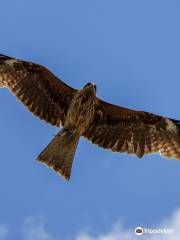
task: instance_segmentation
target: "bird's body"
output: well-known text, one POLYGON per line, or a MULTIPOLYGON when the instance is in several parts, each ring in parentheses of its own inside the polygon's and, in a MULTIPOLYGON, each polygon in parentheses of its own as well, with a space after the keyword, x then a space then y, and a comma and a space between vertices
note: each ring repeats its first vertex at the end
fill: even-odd
POLYGON ((90 83, 86 84, 82 89, 78 90, 72 88, 59 79, 46 68, 37 64, 9 57, 4 55, 0 55, 0 88, 4 87, 8 87, 19 100, 36 116, 55 126, 63 128, 44 150, 37 159, 55 170, 67 179, 70 178, 72 164, 79 138, 83 136, 98 146, 117 152, 126 152, 130 154, 134 154, 141 157, 145 154, 158 152, 165 157, 180 159, 180 121, 175 120, 142 111, 137 111, 128 109, 105 102, 96 97, 96 86, 90 83))
POLYGON ((71 178, 70 177, 72 163, 80 136, 82 136, 88 129, 90 125, 94 118, 96 103, 96 98, 95 85, 89 83, 87 87, 86 85, 82 90, 77 91, 72 100, 67 113, 64 125, 64 127, 52 141, 43 152, 39 155, 38 160, 46 164, 51 167, 55 170, 61 172, 59 173, 67 179, 71 178))
POLYGON ((64 127, 68 129, 76 129, 76 130, 79 135, 83 135, 85 131, 86 131, 93 120, 94 118, 96 103, 96 96, 95 85, 91 84, 88 84, 88 86, 86 86, 82 89, 77 92, 74 96, 67 112, 67 114, 65 122, 64 127))

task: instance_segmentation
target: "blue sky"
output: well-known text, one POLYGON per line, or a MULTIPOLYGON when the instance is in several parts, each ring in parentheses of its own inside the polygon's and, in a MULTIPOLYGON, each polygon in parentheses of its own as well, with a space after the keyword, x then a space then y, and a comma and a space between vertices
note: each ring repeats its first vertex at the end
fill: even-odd
MULTIPOLYGON (((97 83, 98 96, 110 102, 134 109, 140 109, 175 118, 180 120, 179 96, 180 80, 180 2, 176 1, 111 0, 94 0, 88 1, 84 0, 24 1, 20 0, 12 1, 7 0, 1 3, 0 26, 1 32, 0 53, 36 62, 46 66, 67 83, 76 88, 80 88, 86 83, 90 81, 97 83)), ((0 170, 0 222, 8 233, 4 238, 16 240, 26 239, 32 240, 23 234, 23 226, 29 221, 38 226, 42 231, 45 223, 46 231, 51 233, 54 239, 75 239, 78 233, 85 230, 95 235, 109 231, 119 221, 129 231, 133 231, 136 226, 153 227, 158 227, 164 219, 171 216, 180 206, 179 176, 180 168, 180 161, 166 160, 157 155, 147 156, 141 159, 123 154, 116 154, 99 148, 84 139, 80 141, 73 166, 71 181, 68 183, 47 168, 34 160, 59 130, 33 117, 10 93, 7 89, 0 89, 0 107, 1 111, 0 126, 1 165, 0 170)), ((38 236, 37 240, 48 239, 48 236, 38 236)))

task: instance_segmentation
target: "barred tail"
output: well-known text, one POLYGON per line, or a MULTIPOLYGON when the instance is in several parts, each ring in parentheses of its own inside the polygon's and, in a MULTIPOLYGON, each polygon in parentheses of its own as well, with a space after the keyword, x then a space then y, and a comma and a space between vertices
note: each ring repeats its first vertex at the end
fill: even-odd
POLYGON ((70 177, 72 164, 77 146, 79 138, 75 133, 63 129, 60 133, 53 138, 53 139, 40 155, 38 156, 37 160, 45 164, 60 174, 68 181, 70 177))

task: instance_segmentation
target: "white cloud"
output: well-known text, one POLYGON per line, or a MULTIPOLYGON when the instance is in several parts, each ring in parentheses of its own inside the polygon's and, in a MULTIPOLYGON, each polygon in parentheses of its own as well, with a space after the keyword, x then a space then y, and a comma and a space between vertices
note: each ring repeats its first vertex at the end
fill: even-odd
POLYGON ((45 228, 44 221, 43 223, 42 219, 29 217, 27 218, 26 218, 24 222, 22 227, 22 231, 23 239, 26 240, 52 240, 52 238, 45 228))
MULTIPOLYGON (((135 239, 142 240, 175 240, 180 239, 180 208, 169 218, 165 219, 159 224, 151 226, 151 229, 166 229, 173 230, 173 233, 169 234, 145 234, 141 237, 137 237, 134 232, 135 229, 125 228, 119 223, 114 224, 110 231, 96 235, 91 234, 87 231, 82 231, 75 237, 71 239, 76 240, 133 240, 137 240, 135 239)), ((21 230, 21 234, 24 240, 55 240, 55 237, 49 233, 45 227, 44 221, 40 218, 28 217, 23 222, 21 230)), ((7 240, 9 235, 12 235, 12 233, 7 225, 0 224, 0 240, 7 240)), ((141 227, 146 228, 146 225, 141 227)))
MULTIPOLYGON (((160 229, 173 230, 173 232, 166 234, 159 233, 153 234, 149 234, 147 233, 142 236, 136 236, 134 232, 134 229, 127 229, 123 228, 121 224, 115 224, 109 232, 100 234, 96 236, 94 236, 90 234, 85 231, 80 232, 76 238, 74 239, 77 240, 130 240, 134 239, 153 240, 171 240, 180 239, 180 209, 179 209, 168 219, 163 220, 160 224, 155 226, 153 225, 151 228, 151 230, 155 229, 158 230, 160 229)), ((146 228, 146 225, 141 227, 146 228)))
POLYGON ((109 232, 101 234, 100 234, 97 236, 93 236, 84 231, 79 234, 76 238, 76 240, 122 240, 132 240, 135 235, 134 235, 132 231, 124 229, 121 224, 114 224, 113 228, 109 232))
POLYGON ((2 240, 6 239, 6 238, 8 235, 8 226, 4 224, 0 224, 0 240, 2 240))

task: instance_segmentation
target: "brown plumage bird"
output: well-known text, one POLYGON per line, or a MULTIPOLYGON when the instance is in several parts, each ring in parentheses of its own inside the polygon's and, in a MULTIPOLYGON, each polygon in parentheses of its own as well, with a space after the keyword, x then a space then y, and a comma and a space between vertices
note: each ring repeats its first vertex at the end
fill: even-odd
POLYGON ((63 127, 61 131, 57 134, 43 152, 38 156, 37 160, 44 163, 62 175, 66 179, 70 178, 72 164, 79 138, 83 136, 99 146, 117 152, 126 152, 130 154, 134 154, 141 158, 145 154, 158 152, 165 157, 180 159, 180 121, 175 120, 142 111, 137 111, 124 108, 105 102, 96 97, 96 86, 91 83, 86 84, 82 89, 76 90, 66 84, 47 69, 37 64, 9 57, 4 55, 0 55, 0 87, 8 87, 16 97, 36 116, 57 127, 63 127))

